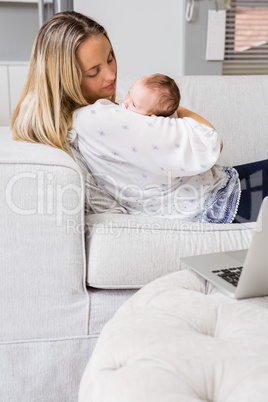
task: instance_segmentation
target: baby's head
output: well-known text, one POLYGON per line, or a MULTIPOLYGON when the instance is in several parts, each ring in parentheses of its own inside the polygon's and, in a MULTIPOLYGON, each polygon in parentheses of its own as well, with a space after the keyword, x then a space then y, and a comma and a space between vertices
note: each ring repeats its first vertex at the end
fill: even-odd
POLYGON ((163 74, 156 74, 141 78, 134 82, 124 100, 124 104, 127 109, 144 115, 148 115, 165 116, 163 117, 171 116, 178 108, 180 101, 180 92, 178 87, 173 79, 163 74))

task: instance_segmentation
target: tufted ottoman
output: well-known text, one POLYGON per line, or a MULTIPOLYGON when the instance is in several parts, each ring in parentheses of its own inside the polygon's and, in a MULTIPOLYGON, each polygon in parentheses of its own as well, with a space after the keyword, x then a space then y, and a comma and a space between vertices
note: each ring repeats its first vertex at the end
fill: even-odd
POLYGON ((268 402, 268 297, 246 299, 238 301, 225 296, 191 271, 184 270, 158 279, 147 285, 125 302, 104 328, 100 336, 95 349, 85 371, 80 385, 79 402, 183 402, 194 401, 251 402, 268 402))

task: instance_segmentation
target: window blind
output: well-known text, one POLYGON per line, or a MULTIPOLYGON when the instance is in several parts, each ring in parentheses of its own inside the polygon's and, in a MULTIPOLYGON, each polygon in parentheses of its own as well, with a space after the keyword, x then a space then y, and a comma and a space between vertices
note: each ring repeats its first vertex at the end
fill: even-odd
POLYGON ((223 66, 223 75, 237 75, 268 74, 268 0, 259 1, 231 0, 229 7, 226 13, 225 51, 223 66))

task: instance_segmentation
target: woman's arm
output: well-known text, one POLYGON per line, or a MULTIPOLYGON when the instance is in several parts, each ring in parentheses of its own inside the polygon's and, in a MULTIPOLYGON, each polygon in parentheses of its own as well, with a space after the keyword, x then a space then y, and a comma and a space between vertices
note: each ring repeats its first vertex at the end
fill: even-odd
POLYGON ((127 163, 158 175, 166 175, 168 171, 173 176, 193 176, 209 169, 216 163, 220 152, 220 138, 216 131, 210 126, 198 122, 192 118, 185 118, 171 119, 163 117, 150 117, 131 112, 113 104, 106 100, 99 100, 93 105, 89 105, 74 112, 73 127, 78 135, 80 149, 87 161, 95 160, 96 166, 90 166, 93 171, 100 169, 100 165, 105 162, 117 163, 121 166, 127 163))
MULTIPOLYGON (((179 107, 177 110, 177 114, 179 118, 188 117, 192 118, 198 122, 214 129, 215 131, 215 129, 209 122, 199 115, 181 106, 179 106, 179 107)), ((220 152, 222 152, 223 146, 223 142, 221 138, 221 141, 220 152)))
POLYGON ((179 106, 178 110, 177 108, 177 113, 179 118, 189 117, 194 119, 195 120, 200 123, 208 126, 214 129, 215 129, 209 122, 199 115, 181 106, 179 106))

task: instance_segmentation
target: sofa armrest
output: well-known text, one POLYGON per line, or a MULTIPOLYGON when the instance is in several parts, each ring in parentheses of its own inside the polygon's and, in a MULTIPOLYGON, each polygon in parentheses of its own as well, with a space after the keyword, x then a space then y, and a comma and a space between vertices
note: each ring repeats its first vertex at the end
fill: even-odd
POLYGON ((1 141, 0 162, 0 184, 1 188, 0 207, 1 212, 0 241, 1 268, 0 275, 0 314, 2 323, 0 327, 0 341, 14 341, 20 339, 36 339, 88 335, 89 301, 85 283, 84 212, 84 184, 79 169, 70 156, 61 151, 44 145, 20 143, 7 140, 1 141), (69 227, 74 225, 80 230, 74 233, 69 227))

